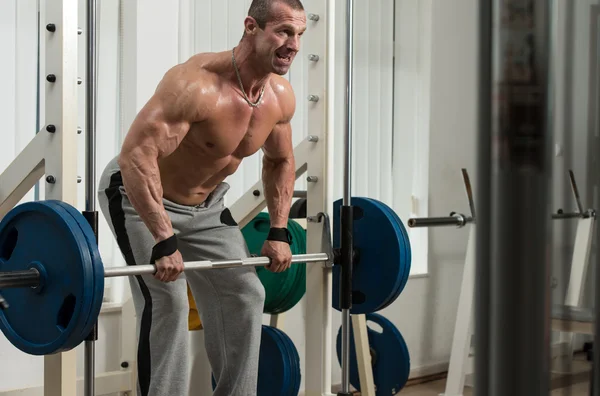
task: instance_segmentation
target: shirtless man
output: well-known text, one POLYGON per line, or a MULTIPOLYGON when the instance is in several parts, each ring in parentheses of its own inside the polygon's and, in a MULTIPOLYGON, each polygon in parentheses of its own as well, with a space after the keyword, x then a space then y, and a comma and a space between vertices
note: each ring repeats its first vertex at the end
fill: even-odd
POLYGON ((244 35, 235 49, 222 52, 198 54, 167 72, 154 93, 136 117, 124 141, 120 154, 107 165, 100 179, 99 204, 128 265, 155 263, 156 274, 129 277, 138 321, 138 395, 143 396, 183 396, 188 394, 188 314, 187 281, 198 306, 205 334, 206 348, 216 383, 215 396, 251 396, 257 393, 258 362, 265 291, 253 268, 218 269, 182 272, 184 261, 248 257, 249 253, 241 231, 223 201, 228 185, 222 181, 237 169, 242 159, 262 149, 264 153, 262 180, 272 228, 261 254, 272 259, 269 269, 275 272, 286 271, 291 262, 289 234, 286 229, 295 179, 295 169, 290 122, 295 110, 295 98, 290 84, 282 75, 287 73, 299 48, 300 38, 306 28, 305 12, 299 0, 254 0, 244 21, 244 35))

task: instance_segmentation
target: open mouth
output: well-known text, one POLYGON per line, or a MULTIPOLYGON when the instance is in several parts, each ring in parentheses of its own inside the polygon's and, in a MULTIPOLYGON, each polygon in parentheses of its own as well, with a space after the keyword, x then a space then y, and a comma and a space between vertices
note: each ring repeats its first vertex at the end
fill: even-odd
POLYGON ((291 58, 292 54, 290 53, 276 53, 277 59, 280 61, 287 63, 291 61, 291 58))

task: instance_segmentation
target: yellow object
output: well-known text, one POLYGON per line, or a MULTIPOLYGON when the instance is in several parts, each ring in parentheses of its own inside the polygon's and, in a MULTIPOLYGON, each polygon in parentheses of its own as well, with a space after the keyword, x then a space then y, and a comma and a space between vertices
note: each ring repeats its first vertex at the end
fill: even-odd
POLYGON ((203 328, 199 315, 196 304, 188 284, 187 289, 188 297, 190 309, 188 319, 188 330, 192 331, 204 329, 203 328))

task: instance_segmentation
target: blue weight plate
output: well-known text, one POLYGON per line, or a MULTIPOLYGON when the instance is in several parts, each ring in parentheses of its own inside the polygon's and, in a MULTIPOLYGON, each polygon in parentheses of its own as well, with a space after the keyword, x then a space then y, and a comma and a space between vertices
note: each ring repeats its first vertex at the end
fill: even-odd
POLYGON ((282 331, 276 328, 271 326, 267 326, 267 330, 271 333, 271 335, 282 348, 282 356, 285 361, 285 365, 288 369, 285 374, 285 379, 289 387, 282 389, 282 393, 276 395, 279 396, 289 396, 289 393, 293 386, 292 366, 293 363, 289 352, 289 348, 286 342, 285 337, 282 333, 282 331))
POLYGON ((76 223, 64 210, 60 210, 42 201, 24 203, 13 208, 0 222, 0 256, 3 261, 0 271, 25 270, 36 264, 42 274, 42 287, 38 289, 28 288, 11 288, 3 289, 3 295, 10 304, 9 308, 0 312, 0 329, 14 346, 26 353, 33 355, 42 355, 55 353, 66 350, 79 338, 86 321, 92 301, 93 278, 89 250, 85 239, 76 223))
MULTIPOLYGON (((270 326, 264 325, 262 327, 258 374, 257 396, 285 396, 291 387, 290 364, 289 354, 286 349, 281 337, 270 326)), ((212 378, 212 386, 214 391, 216 384, 213 375, 212 378)))
POLYGON ((88 336, 91 329, 86 330, 89 316, 94 307, 94 302, 96 291, 94 284, 95 279, 94 266, 91 253, 87 239, 80 225, 67 208, 68 204, 57 200, 44 200, 43 203, 55 209, 72 228, 77 231, 75 233, 78 239, 86 244, 87 250, 82 252, 89 267, 92 269, 90 277, 85 279, 85 303, 82 307, 82 314, 85 319, 80 321, 80 326, 74 331, 72 335, 63 347, 63 350, 68 350, 76 347, 88 336))
POLYGON ((289 355, 292 361, 291 369, 291 373, 292 377, 291 386, 289 394, 291 396, 296 396, 299 394, 302 377, 301 374, 301 369, 299 355, 297 350, 292 340, 286 335, 285 340, 289 348, 289 355))
POLYGON ((63 207, 71 215, 78 224, 83 232, 87 242, 92 260, 94 279, 93 296, 93 300, 88 319, 82 333, 83 338, 87 337, 91 331, 98 318, 101 308, 103 300, 105 279, 104 274, 104 267, 93 230, 86 219, 81 212, 66 202, 54 200, 50 203, 63 207))
POLYGON ((269 395, 278 396, 285 396, 291 387, 291 383, 290 366, 291 362, 286 347, 282 338, 274 328, 270 326, 264 325, 262 335, 267 338, 261 340, 261 345, 259 363, 258 388, 258 392, 257 396, 269 395), (273 370, 273 365, 278 365, 278 370, 273 370))
MULTIPOLYGON (((393 396, 400 392, 408 380, 410 369, 410 358, 407 345, 399 330, 390 321, 380 314, 374 313, 366 315, 369 345, 371 352, 373 378, 377 396, 393 396), (377 327, 370 325, 370 322, 375 323, 377 327)), ((350 382, 353 387, 360 391, 360 381, 354 342, 350 342, 350 382)), ((341 365, 341 327, 338 333, 336 347, 338 361, 341 365)), ((350 328, 350 339, 353 340, 353 329, 350 328)))
MULTIPOLYGON (((351 204, 363 210, 362 217, 353 220, 353 235, 354 247, 358 250, 359 256, 358 260, 354 262, 352 278, 352 288, 354 292, 364 296, 364 301, 354 298, 351 310, 351 314, 363 314, 375 312, 391 298, 396 291, 398 279, 402 276, 404 269, 402 265, 404 252, 395 225, 396 221, 391 215, 370 199, 359 197, 351 197, 351 204)), ((333 269, 332 307, 340 311, 340 266, 336 265, 333 269)), ((340 247, 340 210, 343 200, 339 200, 334 203, 334 227, 333 244, 336 248, 340 247)))
MULTIPOLYGON (((407 269, 406 262, 406 250, 402 248, 402 258, 400 262, 402 268, 399 273, 399 276, 395 284, 394 290, 389 297, 377 310, 378 311, 388 306, 395 301, 398 296, 403 288, 402 282, 404 278, 405 273, 407 269)), ((401 229, 401 224, 398 224, 398 220, 391 208, 382 202, 371 198, 370 200, 382 210, 386 212, 390 217, 390 218, 395 220, 393 224, 399 242, 401 247, 405 246, 404 235, 401 229)))
POLYGON ((301 371, 299 355, 295 346, 292 340, 286 333, 279 329, 272 327, 271 329, 280 339, 286 351, 289 362, 289 366, 290 386, 285 394, 287 396, 297 396, 299 392, 301 381, 301 371))
POLYGON ((382 310, 392 304, 402 292, 407 283, 410 272, 412 260, 412 254, 409 236, 403 223, 395 211, 392 210, 389 206, 382 202, 377 200, 371 199, 374 203, 391 215, 395 221, 394 226, 399 236, 399 242, 401 246, 403 255, 402 256, 401 265, 403 268, 401 275, 397 281, 395 291, 390 297, 378 310, 382 310))
POLYGON ((46 202, 64 208, 74 219, 80 227, 84 235, 89 248, 92 264, 94 280, 92 290, 93 294, 92 303, 86 323, 82 331, 82 339, 85 339, 90 333, 99 316, 103 301, 105 280, 104 273, 104 267, 93 230, 88 222, 81 212, 71 205, 63 201, 55 200, 46 201, 46 202))

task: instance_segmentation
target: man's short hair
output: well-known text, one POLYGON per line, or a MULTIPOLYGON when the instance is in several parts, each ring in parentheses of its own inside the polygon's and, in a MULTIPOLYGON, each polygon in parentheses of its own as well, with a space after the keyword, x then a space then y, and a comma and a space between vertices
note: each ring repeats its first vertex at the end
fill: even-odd
POLYGON ((290 7, 295 10, 301 11, 305 10, 300 0, 253 0, 249 8, 248 12, 248 16, 254 18, 261 29, 264 29, 267 23, 271 18, 271 9, 273 4, 279 2, 284 4, 290 7))

